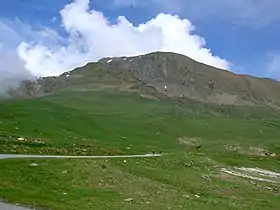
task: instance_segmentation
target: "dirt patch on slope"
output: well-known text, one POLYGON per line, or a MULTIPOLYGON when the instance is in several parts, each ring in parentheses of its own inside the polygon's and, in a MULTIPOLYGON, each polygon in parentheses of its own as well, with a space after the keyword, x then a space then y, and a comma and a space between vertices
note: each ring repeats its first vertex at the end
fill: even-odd
POLYGON ((201 140, 197 139, 198 138, 185 137, 181 137, 177 139, 180 144, 191 146, 197 146, 201 144, 202 143, 201 140))
POLYGON ((280 156, 276 153, 271 152, 266 148, 261 146, 257 146, 243 147, 237 144, 232 144, 234 145, 225 145, 226 152, 227 151, 232 151, 241 154, 245 155, 260 156, 264 156, 275 157, 280 156))
POLYGON ((257 168, 251 168, 239 167, 241 168, 235 167, 231 168, 227 167, 229 168, 221 168, 221 172, 225 173, 230 175, 239 177, 253 180, 257 181, 275 183, 280 183, 280 173, 274 172, 268 170, 257 168))

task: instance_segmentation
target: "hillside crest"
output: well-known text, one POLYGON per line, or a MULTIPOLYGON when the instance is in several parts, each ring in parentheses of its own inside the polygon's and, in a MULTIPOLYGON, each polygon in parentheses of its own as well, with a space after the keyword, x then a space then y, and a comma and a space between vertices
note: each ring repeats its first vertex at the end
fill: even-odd
POLYGON ((82 89, 86 90, 108 86, 116 87, 123 90, 148 89, 149 94, 154 94, 163 95, 173 98, 187 98, 205 103, 209 103, 231 105, 255 105, 266 104, 279 106, 280 102, 280 83, 271 79, 253 77, 253 76, 235 74, 229 71, 220 69, 204 64, 198 62, 186 56, 179 54, 167 52, 155 52, 139 56, 127 57, 102 58, 97 62, 93 62, 65 73, 57 77, 50 77, 42 78, 34 82, 28 81, 23 82, 17 90, 11 91, 12 95, 22 97, 27 97, 45 94, 64 89, 82 89))

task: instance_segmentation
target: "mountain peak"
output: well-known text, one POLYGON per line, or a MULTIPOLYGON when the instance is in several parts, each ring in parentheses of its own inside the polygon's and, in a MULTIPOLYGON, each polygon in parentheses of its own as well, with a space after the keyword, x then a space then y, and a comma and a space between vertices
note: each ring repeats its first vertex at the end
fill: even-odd
POLYGON ((166 94, 171 97, 181 97, 183 96, 208 103, 227 104, 245 105, 247 104, 270 103, 274 101, 280 102, 280 97, 278 93, 280 89, 279 83, 273 80, 257 78, 252 76, 235 74, 229 71, 217 68, 204 64, 198 62, 186 56, 180 54, 168 52, 154 52, 143 55, 128 57, 102 58, 99 62, 108 65, 113 68, 117 68, 124 69, 129 72, 142 81, 149 85, 154 87, 159 91, 166 94))
POLYGON ((29 92, 31 96, 37 93, 44 94, 63 89, 82 89, 86 90, 94 88, 107 87, 116 87, 127 90, 138 88, 147 90, 151 93, 172 98, 187 98, 205 103, 223 104, 232 105, 250 105, 269 104, 280 105, 280 86, 278 82, 268 79, 263 79, 245 75, 238 75, 226 70, 218 69, 214 67, 200 63, 186 56, 180 54, 167 52, 154 52, 148 54, 129 57, 124 56, 120 57, 108 57, 100 59, 98 62, 94 62, 65 73, 57 77, 53 77, 43 78, 33 83, 24 83, 20 92, 29 92))

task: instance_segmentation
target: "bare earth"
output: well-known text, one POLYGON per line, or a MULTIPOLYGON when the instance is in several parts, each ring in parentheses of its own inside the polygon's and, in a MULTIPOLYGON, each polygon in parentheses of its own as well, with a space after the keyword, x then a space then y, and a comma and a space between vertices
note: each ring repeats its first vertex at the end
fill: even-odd
POLYGON ((274 183, 280 183, 280 173, 278 173, 262 169, 258 168, 247 168, 243 167, 239 168, 235 167, 233 168, 222 168, 221 171, 228 174, 235 176, 246 178, 248 179, 260 181, 274 183))

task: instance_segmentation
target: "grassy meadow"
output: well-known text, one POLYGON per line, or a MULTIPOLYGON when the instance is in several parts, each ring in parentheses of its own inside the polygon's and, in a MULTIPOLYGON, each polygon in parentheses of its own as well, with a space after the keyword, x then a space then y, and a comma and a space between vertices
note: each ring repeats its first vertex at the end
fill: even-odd
MULTIPOLYGON (((6 100, 0 102, 0 154, 48 154, 71 155, 103 155, 144 154, 151 153, 154 148, 156 152, 161 152, 164 156, 151 158, 74 160, 0 160, 0 198, 7 202, 16 203, 41 209, 81 209, 85 210, 90 209, 193 209, 278 209, 280 204, 280 184, 254 180, 238 177, 222 172, 220 168, 233 167, 261 168, 280 173, 280 156, 263 156, 262 151, 279 154, 280 146, 280 121, 278 116, 271 115, 263 116, 259 114, 254 117, 243 117, 250 109, 232 109, 231 116, 220 114, 213 115, 205 106, 201 108, 200 113, 187 105, 168 100, 157 100, 146 98, 132 92, 119 92, 115 90, 103 90, 101 91, 62 91, 52 95, 24 100, 6 100), (38 163, 36 167, 29 164, 38 163)), ((253 113, 263 113, 260 109, 253 113)))

